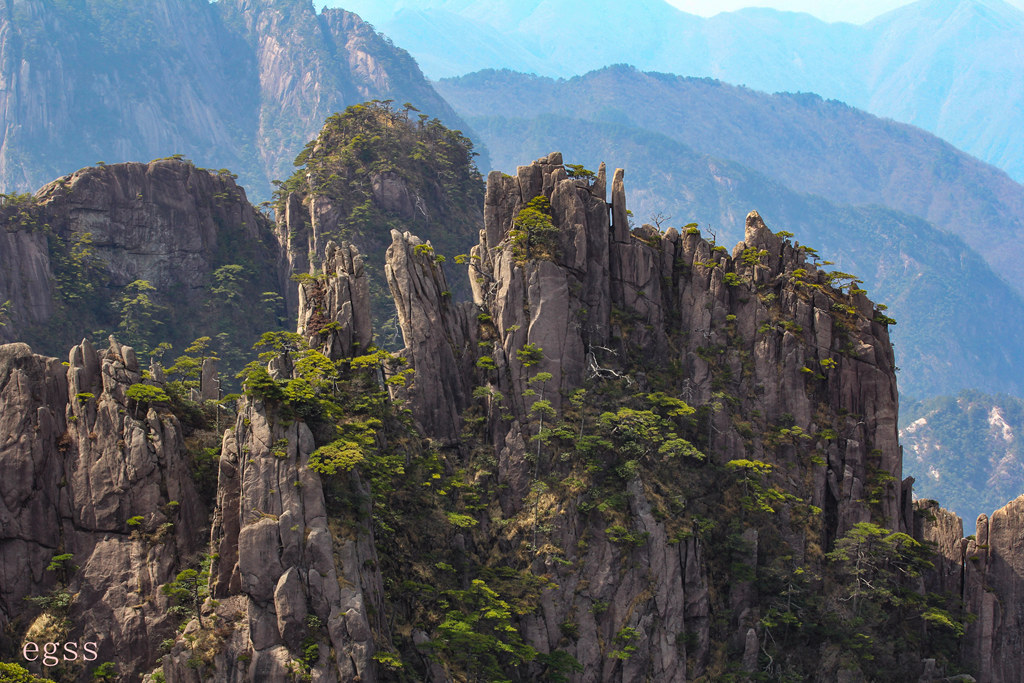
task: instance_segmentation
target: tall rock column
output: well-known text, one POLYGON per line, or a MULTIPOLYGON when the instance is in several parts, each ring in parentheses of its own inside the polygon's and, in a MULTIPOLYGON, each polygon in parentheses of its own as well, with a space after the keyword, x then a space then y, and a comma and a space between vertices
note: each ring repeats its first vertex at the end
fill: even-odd
MULTIPOLYGON (((190 673, 185 656, 174 657, 164 671, 181 673, 182 680, 250 681, 283 680, 303 656, 303 642, 321 643, 317 660, 306 662, 322 681, 376 680, 371 659, 374 652, 374 624, 369 614, 382 614, 380 575, 365 568, 375 557, 372 533, 347 530, 345 520, 328 519, 321 477, 309 468, 309 459, 316 446, 312 432, 303 421, 283 420, 278 410, 259 400, 245 400, 234 429, 225 433, 220 465, 217 518, 212 534, 217 556, 211 579, 213 598, 232 600, 241 596, 246 626, 215 659, 212 671, 190 673), (241 665, 238 656, 248 654, 251 660, 241 665)), ((347 485, 364 497, 369 491, 354 473, 347 485)))
MULTIPOLYGON (((338 472, 329 483, 309 467, 311 454, 334 434, 328 425, 307 422, 291 413, 286 405, 250 395, 242 401, 234 428, 225 432, 219 466, 218 499, 211 540, 218 555, 211 572, 211 595, 238 607, 245 620, 206 669, 198 671, 188 665, 188 649, 180 644, 163 665, 169 680, 235 683, 284 680, 300 669, 324 683, 377 680, 373 658, 377 643, 390 641, 384 622, 383 587, 376 556, 369 506, 369 487, 356 472, 338 472), (335 501, 341 494, 363 502, 332 512, 324 488, 333 488, 335 501)), ((325 275, 301 282, 299 332, 332 361, 361 354, 371 341, 366 275, 358 252, 353 246, 326 244, 325 275)), ((276 380, 291 380, 291 363, 271 362, 269 370, 276 380)))
POLYGON ((351 357, 366 351, 372 340, 372 329, 369 313, 369 287, 365 276, 362 257, 353 245, 344 242, 340 247, 332 241, 326 244, 322 278, 312 276, 300 283, 298 291, 298 333, 305 337, 312 348, 318 348, 327 356, 333 359, 351 357))
POLYGON ((472 320, 473 311, 470 305, 454 305, 443 270, 435 260, 433 247, 407 232, 392 231, 392 244, 387 250, 385 272, 397 308, 399 324, 405 344, 404 354, 415 372, 408 392, 413 413, 427 434, 449 445, 456 442, 461 428, 460 415, 469 404, 472 390, 470 382, 475 373, 476 351, 474 341, 476 334, 477 321, 472 320))
POLYGON ((967 541, 965 555, 964 601, 969 612, 977 616, 977 620, 968 625, 965 647, 967 662, 977 665, 978 679, 984 683, 1007 683, 1018 680, 1024 667, 1024 535, 1024 495, 992 513, 990 519, 983 515, 978 517, 976 538, 967 541))

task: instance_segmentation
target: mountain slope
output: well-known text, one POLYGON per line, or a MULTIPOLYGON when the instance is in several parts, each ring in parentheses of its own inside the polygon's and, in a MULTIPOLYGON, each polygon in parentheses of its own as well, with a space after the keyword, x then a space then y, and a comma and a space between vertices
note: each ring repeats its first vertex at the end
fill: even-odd
POLYGON ((410 49, 432 78, 455 76, 486 68, 505 68, 567 78, 615 63, 689 76, 712 77, 766 91, 811 92, 927 129, 974 155, 1001 168, 1019 181, 1024 177, 1024 111, 1018 105, 1024 93, 1024 12, 997 0, 922 0, 879 17, 865 26, 822 22, 806 14, 749 8, 704 19, 681 12, 662 0, 621 3, 589 3, 585 13, 568 3, 516 3, 490 18, 483 9, 492 3, 415 0, 381 4, 356 0, 345 4, 410 49), (503 40, 519 46, 515 52, 476 50, 464 37, 475 25, 479 31, 499 32, 503 40), (435 30, 424 34, 422 20, 440 14, 457 15, 463 24, 431 22, 435 30))
POLYGON ((271 179, 288 176, 295 153, 314 135, 326 117, 348 105, 374 98, 413 102, 425 112, 458 127, 459 119, 423 78, 413 59, 352 14, 339 9, 316 13, 310 0, 160 0, 128 8, 111 0, 78 0, 66 3, 2 0, 0 7, 0 72, 4 85, 0 92, 0 184, 5 192, 29 190, 50 179, 98 161, 139 161, 183 152, 204 167, 229 167, 240 175, 254 197, 269 198, 271 179))

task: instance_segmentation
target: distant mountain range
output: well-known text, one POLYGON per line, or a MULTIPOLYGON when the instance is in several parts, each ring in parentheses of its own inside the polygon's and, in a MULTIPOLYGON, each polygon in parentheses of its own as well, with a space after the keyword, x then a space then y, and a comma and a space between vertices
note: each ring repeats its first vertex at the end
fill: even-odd
POLYGON ((565 81, 501 72, 485 72, 438 83, 439 92, 465 117, 490 150, 494 165, 507 172, 527 159, 557 148, 572 162, 593 166, 603 159, 627 168, 626 185, 638 224, 659 213, 678 226, 694 220, 716 232, 720 242, 730 246, 741 238, 742 215, 756 207, 774 229, 794 232, 798 240, 815 246, 840 269, 862 275, 873 295, 889 304, 900 325, 894 331, 903 392, 923 397, 977 387, 1020 394, 1024 386, 1024 372, 1015 350, 1024 347, 1024 330, 1016 312, 1023 310, 1020 290, 1006 284, 1023 280, 1014 255, 1024 248, 1024 188, 997 171, 918 129, 875 118, 847 106, 808 95, 768 95, 707 80, 641 73, 627 67, 613 67, 565 81))
POLYGON ((973 520, 1019 495, 1024 488, 1024 401, 1010 396, 992 396, 969 391, 954 397, 942 397, 921 402, 904 402, 901 407, 900 440, 904 448, 904 469, 916 475, 915 494, 921 498, 939 498, 944 507, 956 511, 964 520, 965 529, 973 529, 973 520))
POLYGON ((628 63, 639 68, 690 76, 711 77, 765 91, 812 92, 842 101, 875 114, 919 126, 1022 180, 1024 171, 1024 12, 999 0, 921 0, 886 14, 862 26, 823 22, 809 15, 754 8, 720 14, 706 19, 682 12, 662 0, 593 0, 585 5, 545 0, 331 0, 359 14, 412 53, 432 79, 460 75, 486 68, 503 68, 555 77, 570 77, 616 63, 628 63))

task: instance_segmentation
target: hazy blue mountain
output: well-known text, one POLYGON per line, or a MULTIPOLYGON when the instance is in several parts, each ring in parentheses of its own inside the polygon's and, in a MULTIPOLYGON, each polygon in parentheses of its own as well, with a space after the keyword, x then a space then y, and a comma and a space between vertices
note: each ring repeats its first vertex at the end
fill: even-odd
MULTIPOLYGON (((627 67, 613 67, 565 81, 493 71, 438 82, 438 91, 474 126, 489 127, 479 119, 493 116, 532 117, 548 114, 597 121, 608 121, 667 136, 702 153, 735 161, 799 192, 819 195, 839 204, 877 204, 923 218, 943 230, 960 236, 1019 292, 1024 292, 1024 265, 1018 255, 1024 252, 1024 188, 996 169, 973 158, 919 129, 874 117, 844 104, 805 94, 765 94, 709 80, 639 72, 627 67)), ((492 159, 500 169, 523 159, 498 153, 492 159)), ((499 135, 480 132, 487 147, 504 145, 499 135)))
POLYGON ((955 397, 941 397, 926 401, 903 401, 901 406, 900 439, 904 449, 904 472, 915 477, 915 493, 918 497, 940 499, 944 507, 953 510, 964 519, 965 533, 972 533, 978 514, 988 514, 1024 492, 1024 401, 1010 396, 993 396, 975 392, 963 392, 955 397))
POLYGON ((183 152, 201 166, 226 167, 239 174, 252 197, 268 198, 272 179, 289 176, 295 156, 331 114, 352 104, 375 98, 414 102, 422 111, 461 129, 462 123, 421 74, 414 60, 352 13, 334 9, 317 13, 311 0, 165 0, 127 4, 113 0, 76 0, 68 3, 45 0, 0 0, 0 192, 30 191, 56 177, 97 162, 142 161, 183 152))
POLYGON ((628 3, 598 0, 581 9, 577 3, 546 1, 492 3, 479 0, 338 0, 410 50, 431 78, 454 76, 486 68, 505 68, 556 77, 569 77, 615 63, 626 63, 648 70, 719 79, 766 91, 811 92, 929 130, 972 154, 1003 169, 1020 181, 1024 175, 1024 68, 1024 12, 999 0, 921 0, 860 25, 823 22, 809 15, 754 7, 705 19, 681 12, 662 0, 638 0, 628 3))
POLYGON ((867 101, 855 100, 851 103, 881 115, 909 122, 933 132, 978 157, 1005 170, 1018 180, 1024 179, 1024 77, 1024 12, 997 0, 924 0, 876 19, 864 28, 874 40, 870 61, 862 65, 864 82, 870 95, 867 101))

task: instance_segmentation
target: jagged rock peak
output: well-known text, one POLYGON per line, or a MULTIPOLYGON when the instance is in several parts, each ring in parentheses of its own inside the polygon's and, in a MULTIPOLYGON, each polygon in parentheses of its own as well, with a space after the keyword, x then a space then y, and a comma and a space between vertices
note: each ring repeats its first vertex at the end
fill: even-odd
POLYGON ((385 274, 396 306, 399 324, 405 344, 403 352, 414 372, 412 385, 408 389, 414 414, 426 432, 447 443, 455 442, 460 430, 460 414, 468 404, 474 372, 476 325, 474 307, 468 304, 455 305, 443 270, 430 242, 424 243, 411 233, 392 230, 392 243, 386 251, 385 274))
MULTIPOLYGON (((341 534, 328 517, 321 478, 308 464, 316 446, 312 432, 304 421, 282 420, 277 408, 258 400, 246 399, 241 406, 235 426, 224 433, 219 469, 217 510, 211 534, 211 545, 217 552, 211 574, 211 595, 244 617, 208 667, 199 671, 189 665, 190 649, 181 642, 163 662, 168 680, 187 682, 255 683, 266 680, 286 680, 306 637, 315 633, 319 656, 307 663, 318 680, 334 683, 357 680, 374 681, 374 616, 381 613, 379 573, 364 569, 375 558, 372 531, 353 535, 341 534), (312 628, 313 616, 324 629, 312 628)), ((350 483, 358 496, 368 496, 368 489, 353 472, 350 483)))
MULTIPOLYGON (((767 427, 783 418, 809 434, 831 429, 842 437, 821 445, 828 460, 812 502, 826 509, 825 545, 857 523, 872 518, 863 490, 882 471, 888 479, 879 504, 885 524, 902 531, 910 529, 910 488, 903 485, 896 427, 897 397, 893 355, 885 322, 862 293, 841 290, 807 258, 808 251, 770 231, 755 211, 747 218, 747 238, 731 251, 702 237, 696 228, 662 232, 651 226, 630 229, 625 202, 624 170, 616 169, 612 182, 610 207, 603 196, 601 177, 569 177, 558 152, 517 169, 515 176, 491 172, 485 197, 485 224, 467 265, 477 307, 476 342, 469 353, 478 359, 476 383, 506 396, 507 407, 493 411, 488 427, 496 444, 509 444, 508 457, 514 460, 531 405, 531 376, 546 372, 552 378, 542 397, 560 412, 566 397, 589 380, 627 378, 644 390, 643 377, 675 358, 678 385, 671 390, 697 405, 712 402, 716 391, 737 397, 737 416, 757 414, 767 427)), ((439 324, 440 315, 412 325, 412 301, 426 301, 425 310, 443 310, 437 278, 423 262, 418 269, 402 268, 404 283, 394 287, 408 352, 429 348, 424 358, 436 357, 440 340, 465 339, 463 324, 439 324)), ((459 373, 446 371, 430 381, 437 391, 413 397, 412 408, 423 416, 442 409, 440 386, 460 386, 459 373)), ((720 457, 778 458, 772 447, 744 445, 743 436, 724 436, 720 457)), ((396 236, 389 258, 407 260, 418 241, 410 236, 396 236)), ((513 500, 528 482, 514 476, 519 466, 503 459, 513 500)), ((716 412, 713 428, 727 434, 736 428, 716 412)), ((438 437, 452 434, 455 416, 422 424, 446 425, 438 437)))
POLYGON ((159 406, 142 407, 127 399, 127 388, 141 380, 133 350, 111 338, 108 348, 97 352, 87 340, 70 351, 67 368, 55 359, 36 355, 24 344, 0 346, 0 429, 22 437, 0 453, 0 468, 19 475, 5 478, 0 488, 0 540, 5 567, 18 567, 0 587, 0 626, 16 625, 28 640, 51 640, 55 637, 98 641, 101 660, 117 661, 122 672, 142 672, 154 664, 160 641, 173 633, 168 601, 155 588, 172 579, 183 563, 191 561, 202 544, 199 533, 206 515, 190 474, 182 428, 174 416, 159 406), (52 619, 23 598, 48 595, 52 590, 73 596, 66 609, 70 633, 54 631, 52 619), (46 568, 57 554, 73 558, 76 569, 57 576, 46 568))
POLYGON ((758 211, 751 211, 747 216, 745 220, 745 232, 744 241, 747 245, 767 249, 773 253, 777 253, 782 245, 783 239, 770 230, 765 224, 758 211))
POLYGON ((369 348, 373 335, 370 313, 369 283, 364 269, 362 256, 354 245, 344 241, 340 246, 329 240, 326 245, 322 273, 300 279, 298 293, 298 333, 307 339, 311 347, 319 349, 332 360, 353 356, 369 348))

